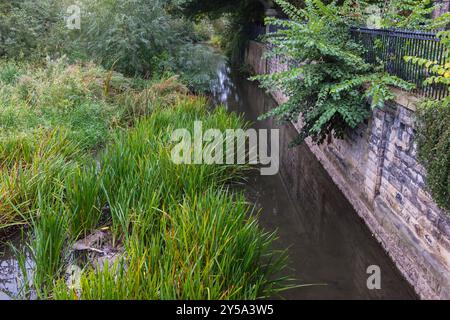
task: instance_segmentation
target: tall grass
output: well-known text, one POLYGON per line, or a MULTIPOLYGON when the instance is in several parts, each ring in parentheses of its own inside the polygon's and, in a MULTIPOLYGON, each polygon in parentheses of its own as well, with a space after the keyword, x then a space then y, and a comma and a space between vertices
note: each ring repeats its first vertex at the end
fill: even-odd
POLYGON ((12 64, 0 79, 5 84, 0 90, 0 118, 9 120, 1 123, 0 138, 4 142, 0 148, 0 227, 26 223, 31 225, 32 235, 29 245, 35 263, 33 285, 39 298, 80 299, 250 299, 270 296, 282 287, 282 279, 272 278, 284 266, 284 254, 278 254, 269 249, 275 235, 264 233, 257 224, 257 216, 241 194, 230 191, 233 184, 242 181, 248 168, 243 165, 177 165, 172 161, 171 151, 175 143, 170 140, 174 129, 185 128, 193 133, 195 121, 202 121, 204 131, 211 128, 222 130, 244 128, 248 125, 235 114, 230 114, 222 106, 209 111, 206 98, 191 96, 186 88, 174 77, 159 81, 134 81, 91 65, 70 66, 62 61, 48 63, 44 68, 12 64), (65 282, 63 271, 69 262, 67 256, 71 243, 89 234, 101 225, 108 224, 115 247, 125 251, 120 259, 105 266, 83 265, 80 291, 70 291, 65 282), (14 110, 17 118, 10 117, 14 110))
MULTIPOLYGON (((127 254, 120 262, 100 270, 91 270, 82 277, 80 299, 249 299, 267 296, 275 292, 280 283, 270 279, 283 265, 282 257, 277 257, 269 250, 273 235, 265 234, 259 229, 255 216, 242 195, 232 193, 221 188, 230 179, 239 177, 239 170, 232 168, 224 169, 220 167, 197 165, 174 165, 170 160, 169 148, 163 136, 155 126, 160 125, 166 110, 140 123, 132 133, 121 137, 115 146, 105 152, 104 172, 104 189, 111 206, 113 229, 118 237, 122 235, 127 254), (118 155, 124 162, 117 162, 114 155, 118 155), (146 146, 151 148, 145 152, 146 146)), ((74 298, 67 288, 58 284, 54 292, 56 299, 74 298)), ((211 115, 210 121, 215 124, 224 113, 219 110, 211 115)), ((175 121, 177 115, 172 111, 175 121)), ((184 121, 188 117, 184 112, 184 121)))
POLYGON ((120 132, 112 138, 112 142, 101 156, 102 170, 102 186, 106 200, 110 205, 114 231, 116 236, 120 234, 128 236, 131 224, 130 213, 137 209, 141 210, 157 191, 161 196, 159 208, 166 207, 178 203, 187 194, 200 194, 208 187, 218 187, 229 181, 237 180, 242 174, 243 166, 231 165, 175 165, 171 158, 171 149, 173 145, 170 139, 172 131, 178 128, 186 128, 193 130, 195 120, 202 119, 204 128, 216 128, 220 129, 235 128, 244 125, 241 119, 235 116, 230 116, 224 108, 220 108, 209 114, 205 107, 206 101, 202 98, 185 97, 179 100, 177 105, 171 108, 158 108, 150 116, 136 124, 135 128, 130 132, 120 132))
POLYGON ((31 143, 22 149, 23 144, 10 141, 12 150, 15 144, 14 152, 1 154, 0 159, 4 160, 0 164, 0 228, 5 228, 17 224, 27 223, 37 208, 38 193, 48 195, 64 191, 64 180, 74 169, 77 165, 77 160, 81 159, 79 146, 73 141, 68 140, 65 130, 55 129, 45 133, 30 137, 31 143))
MULTIPOLYGON (((151 216, 159 216, 159 227, 148 233, 135 232, 127 245, 127 256, 115 263, 106 266, 100 270, 92 270, 82 275, 80 293, 69 292, 66 287, 60 283, 55 287, 54 294, 56 299, 204 299, 252 299, 268 297, 280 288, 277 280, 270 278, 282 267, 283 259, 274 258, 269 248, 274 235, 262 233, 258 226, 255 215, 251 215, 251 209, 242 195, 233 195, 223 190, 211 188, 202 195, 186 198, 178 205, 159 214, 155 210, 151 216), (141 247, 142 243, 146 243, 145 248, 141 247)), ((149 212, 140 212, 144 216, 149 212)))
POLYGON ((228 114, 224 108, 218 108, 211 112, 206 111, 204 99, 196 98, 183 98, 173 108, 159 109, 141 121, 130 131, 117 134, 102 156, 102 186, 106 199, 110 205, 115 242, 124 245, 126 254, 121 260, 103 267, 89 270, 83 274, 79 292, 71 292, 59 281, 52 291, 56 299, 252 299, 270 296, 282 287, 282 279, 273 279, 274 275, 283 267, 285 255, 272 252, 270 247, 275 235, 262 232, 257 223, 257 217, 243 195, 227 190, 232 182, 238 181, 242 176, 246 166, 230 165, 177 165, 172 162, 170 152, 173 145, 170 141, 171 130, 182 127, 193 130, 195 120, 203 120, 204 129, 211 128, 224 129, 245 127, 245 123, 238 116, 228 114))
MULTIPOLYGON (((159 105, 172 105, 178 96, 187 94, 187 89, 174 77, 160 81, 137 81, 103 69, 92 64, 70 65, 63 59, 55 61, 48 61, 45 66, 41 66, 0 60, 0 228, 25 223, 33 212, 38 190, 45 194, 64 189, 72 190, 78 188, 80 192, 69 192, 68 197, 81 197, 87 187, 76 183, 81 171, 90 171, 86 169, 77 169, 78 165, 87 162, 92 162, 91 157, 108 142, 111 132, 119 128, 127 128, 140 118, 149 114, 159 105), (69 182, 65 179, 73 174, 69 182)), ((90 228, 93 223, 79 226, 80 230, 72 228, 71 232, 76 233, 90 228)), ((74 208, 74 215, 84 215, 86 208, 74 208)), ((74 220, 72 226, 79 224, 74 220)))
POLYGON ((61 273, 63 267, 64 259, 65 244, 67 239, 67 216, 65 213, 65 207, 58 196, 51 195, 43 195, 39 194, 38 203, 38 211, 36 216, 32 218, 32 224, 33 236, 30 246, 35 263, 34 276, 34 282, 38 295, 41 289, 45 289, 43 286, 51 284, 61 273))
POLYGON ((87 236, 89 233, 97 227, 101 217, 102 201, 100 196, 101 186, 98 176, 97 167, 95 163, 92 163, 82 168, 78 167, 76 168, 74 173, 67 178, 65 184, 66 193, 65 200, 68 205, 68 226, 70 234, 74 239, 87 236))
POLYGON ((71 0, 16 0, 0 2, 0 57, 40 61, 48 57, 56 58, 66 55, 73 62, 79 60, 92 60, 108 69, 114 69, 130 76, 139 75, 146 78, 157 77, 167 73, 180 75, 190 88, 202 92, 209 88, 209 84, 215 75, 216 56, 211 48, 197 43, 207 37, 201 29, 195 27, 195 23, 179 14, 178 1, 131 0, 76 0, 76 5, 80 6, 82 14, 82 26, 80 30, 70 30, 66 25, 67 8, 75 3, 71 0))

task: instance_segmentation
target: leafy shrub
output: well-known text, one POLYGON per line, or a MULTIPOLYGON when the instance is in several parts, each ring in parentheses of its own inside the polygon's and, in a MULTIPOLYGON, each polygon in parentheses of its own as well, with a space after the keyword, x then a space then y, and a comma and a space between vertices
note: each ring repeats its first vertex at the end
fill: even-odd
POLYGON ((177 14, 168 13, 176 5, 173 1, 133 0, 82 0, 78 2, 81 9, 81 30, 69 30, 65 24, 66 8, 74 3, 70 1, 48 0, 35 1, 29 0, 16 0, 11 5, 0 7, 0 56, 19 58, 21 57, 42 59, 47 56, 58 58, 67 55, 72 62, 78 60, 91 60, 102 65, 107 69, 113 69, 128 76, 159 77, 168 74, 180 74, 182 79, 187 82, 191 88, 197 91, 205 91, 211 79, 215 74, 215 61, 213 51, 199 44, 194 45, 206 37, 207 29, 196 27, 195 23, 177 14))
MULTIPOLYGON (((92 65, 67 65, 62 61, 52 62, 45 68, 36 68, 26 65, 17 65, 19 74, 27 75, 26 94, 22 95, 18 87, 22 80, 3 86, 2 103, 16 101, 27 111, 29 106, 36 108, 35 123, 18 121, 15 125, 16 134, 12 137, 0 132, 7 143, 0 144, 0 226, 31 223, 33 236, 29 243, 34 261, 33 287, 39 298, 68 299, 72 298, 91 299, 111 298, 130 299, 157 299, 180 298, 193 299, 256 298, 270 296, 282 287, 281 280, 272 278, 284 266, 284 255, 279 256, 270 247, 275 235, 264 233, 258 226, 256 217, 242 195, 229 192, 225 189, 228 183, 238 180, 247 167, 240 165, 176 165, 171 159, 171 133, 178 128, 189 128, 192 132, 194 122, 202 119, 204 129, 213 128, 225 129, 246 127, 243 120, 235 114, 230 114, 222 107, 208 112, 206 99, 188 95, 188 90, 173 77, 159 82, 141 83, 136 87, 131 80, 92 65), (119 262, 99 269, 86 265, 81 280, 81 293, 69 292, 62 274, 67 262, 68 246, 76 239, 89 233, 99 226, 100 221, 106 223, 112 232, 114 244, 123 246, 126 252, 119 262), (93 102, 100 109, 111 109, 114 116, 127 106, 122 103, 127 95, 139 107, 135 116, 144 118, 124 121, 122 127, 132 123, 134 128, 106 131, 107 148, 94 157, 87 152, 93 145, 80 143, 71 136, 74 125, 71 112, 79 107, 63 101, 70 97, 82 104, 93 102), (60 117, 55 123, 42 110, 48 103, 58 110, 70 110, 66 126, 60 117), (61 87, 61 92, 53 92, 52 85, 61 87), (110 208, 103 219, 105 202, 110 208)), ((105 124, 112 125, 112 117, 104 117, 105 124)))
POLYGON ((29 56, 38 57, 45 57, 45 55, 53 52, 62 46, 66 41, 67 34, 64 31, 64 12, 65 4, 69 2, 65 0, 42 0, 38 1, 28 0, 15 0, 5 4, 0 4, 0 57, 4 56, 11 57, 29 56))
POLYGON ((387 27, 393 27, 416 30, 426 29, 433 23, 432 12, 440 6, 439 2, 431 0, 393 0, 385 3, 384 16, 382 20, 382 24, 387 27))
MULTIPOLYGON (((417 112, 417 140, 420 160, 427 170, 427 185, 436 203, 442 208, 450 212, 450 129, 449 125, 450 121, 450 95, 440 100, 426 99, 419 104, 417 112)), ((437 33, 441 42, 446 48, 443 62, 418 57, 406 56, 405 61, 416 65, 427 70, 429 77, 424 81, 424 85, 438 84, 450 88, 450 31, 444 30, 437 33)), ((427 28, 432 29, 447 26, 450 21, 450 14, 445 14, 426 26, 427 28)))
MULTIPOLYGON (((55 61, 48 60, 45 66, 35 66, 31 64, 0 60, 0 229, 25 222, 37 211, 36 202, 39 193, 48 194, 60 193, 64 190, 67 178, 76 173, 77 164, 86 162, 90 155, 95 153, 109 141, 111 130, 122 127, 126 128, 133 125, 142 117, 149 115, 155 108, 163 106, 168 107, 176 103, 179 97, 187 94, 188 89, 174 77, 158 81, 135 81, 115 72, 110 72, 91 63, 71 65, 61 58, 55 61)), ((80 189, 86 188, 83 184, 76 185, 76 176, 71 186, 80 189)), ((84 215, 86 210, 80 207, 74 214, 84 215)), ((73 234, 80 232, 74 226, 73 234)))
POLYGON ((113 67, 118 70, 129 75, 141 74, 149 76, 157 72, 163 72, 164 66, 187 37, 183 23, 167 14, 161 1, 142 0, 136 1, 114 0, 82 1, 82 8, 85 13, 81 22, 80 36, 74 41, 73 46, 80 46, 86 50, 86 54, 100 62, 108 69, 113 67))
POLYGON ((419 149, 419 156, 421 161, 427 170, 427 184, 432 194, 434 199, 439 206, 450 212, 450 117, 450 98, 445 101, 428 101, 419 105, 417 112, 418 127, 417 132, 417 141, 419 149))
POLYGON ((303 126, 299 135, 293 143, 298 144, 308 136, 321 143, 330 135, 341 139, 348 129, 355 128, 371 115, 367 100, 370 99, 372 107, 383 107, 385 101, 394 97, 389 89, 390 85, 411 89, 411 85, 395 77, 390 76, 362 60, 363 48, 352 39, 348 31, 350 26, 359 25, 364 19, 364 7, 354 6, 352 1, 345 1, 341 7, 334 3, 326 5, 320 0, 307 0, 305 9, 299 9, 282 0, 276 0, 291 20, 283 20, 268 18, 266 23, 283 28, 267 38, 272 47, 269 57, 277 54, 297 62, 296 66, 289 70, 268 75, 257 76, 253 78, 260 81, 262 86, 270 90, 281 89, 289 98, 288 102, 269 112, 262 117, 274 116, 284 121, 297 120, 300 115, 303 126))

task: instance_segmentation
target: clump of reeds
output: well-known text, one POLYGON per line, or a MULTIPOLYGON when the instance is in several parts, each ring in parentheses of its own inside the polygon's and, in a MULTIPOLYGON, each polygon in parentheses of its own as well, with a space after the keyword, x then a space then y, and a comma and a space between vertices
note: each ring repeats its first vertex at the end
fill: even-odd
POLYGON ((185 98, 172 108, 158 110, 140 122, 131 131, 118 134, 102 156, 101 182, 105 198, 110 206, 112 223, 111 228, 116 242, 126 247, 126 255, 120 260, 101 269, 91 269, 82 275, 80 291, 71 293, 61 281, 54 288, 55 298, 62 299, 78 298, 83 299, 252 299, 270 296, 281 287, 281 279, 276 280, 272 277, 284 266, 283 253, 278 256, 269 247, 275 235, 264 233, 259 227, 251 206, 247 204, 242 194, 228 191, 229 183, 239 180, 246 168, 238 165, 175 165, 170 158, 171 143, 170 134, 175 128, 187 128, 193 131, 194 121, 202 119, 204 128, 227 129, 245 127, 243 121, 235 115, 228 114, 222 107, 209 113, 205 107, 206 102, 202 99, 185 98))
POLYGON ((4 142, 0 148, 0 225, 7 226, 23 223, 31 226, 30 250, 35 261, 33 286, 39 298, 75 299, 252 299, 270 296, 282 287, 282 279, 273 279, 284 264, 284 255, 273 252, 269 247, 275 235, 264 233, 258 225, 256 214, 240 193, 232 192, 232 184, 241 180, 247 167, 243 165, 174 164, 170 154, 174 144, 170 136, 175 129, 184 128, 193 133, 195 121, 202 121, 204 131, 211 128, 220 130, 246 128, 243 119, 221 107, 209 111, 205 98, 189 95, 187 89, 173 77, 159 83, 124 80, 122 84, 120 75, 89 65, 70 66, 62 62, 51 62, 47 67, 33 72, 33 67, 14 65, 4 72, 0 63, 0 79, 5 85, 0 91, 0 119, 6 119, 6 126, 0 130, 0 139, 4 142), (71 262, 67 258, 72 243, 101 227, 111 230, 112 244, 125 250, 121 258, 102 267, 85 265, 77 291, 68 290, 63 271, 71 262))
MULTIPOLYGON (((164 96, 170 94, 157 88, 174 89, 173 96, 186 94, 186 88, 174 78, 167 79, 158 84, 157 80, 149 81, 135 81, 112 71, 108 71, 90 63, 72 65, 62 59, 48 62, 44 67, 10 61, 0 60, 0 229, 26 223, 35 208, 37 190, 49 192, 53 189, 67 187, 66 177, 72 175, 74 168, 105 146, 112 132, 119 128, 127 127, 142 117, 147 115, 158 105, 165 104, 164 96), (146 92, 150 92, 151 99, 145 100, 146 92), (131 100, 129 104, 123 103, 125 99, 131 100), (133 112, 132 108, 146 112, 133 112), (159 93, 162 100, 158 101, 159 93)), ((81 214, 84 209, 74 209, 81 214)), ((77 186, 72 182, 72 188, 77 186)))

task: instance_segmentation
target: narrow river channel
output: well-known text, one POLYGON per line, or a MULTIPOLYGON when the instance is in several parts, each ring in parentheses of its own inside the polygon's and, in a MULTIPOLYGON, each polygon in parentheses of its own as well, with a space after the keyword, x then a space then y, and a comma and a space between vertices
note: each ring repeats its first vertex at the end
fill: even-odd
POLYGON ((246 187, 247 197, 262 210, 260 222, 267 231, 277 230, 279 238, 275 245, 277 249, 289 248, 289 274, 296 279, 298 284, 325 284, 291 289, 282 294, 282 298, 289 299, 418 299, 413 289, 402 276, 388 256, 324 169, 305 144, 295 148, 287 148, 288 143, 295 137, 296 131, 292 125, 276 127, 272 121, 258 121, 257 116, 277 106, 275 101, 254 83, 235 73, 224 63, 219 67, 217 83, 213 87, 214 102, 223 104, 231 111, 240 113, 258 129, 280 128, 280 174, 273 176, 252 175, 246 187), (381 289, 369 290, 367 286, 367 268, 373 264, 381 268, 381 289))
MULTIPOLYGON (((322 284, 291 289, 282 294, 282 298, 289 299, 417 299, 417 296, 349 203, 314 156, 305 145, 289 149, 287 145, 295 135, 295 129, 291 126, 282 126, 280 132, 280 173, 274 176, 261 176, 257 174, 251 175, 245 188, 249 200, 256 204, 261 211, 260 224, 268 231, 277 230, 279 238, 274 244, 277 250, 288 248, 289 258, 289 269, 286 274, 296 279, 295 284, 322 284), (367 266, 376 265, 381 268, 381 290, 371 290, 367 289, 367 266)), ((216 104, 224 104, 228 109, 242 114, 256 128, 274 128, 272 121, 257 121, 257 116, 275 106, 275 101, 255 84, 236 74, 223 61, 218 69, 217 80, 213 86, 212 93, 216 104)), ((19 285, 22 281, 18 262, 8 245, 0 244, 0 300, 14 298, 19 294, 19 285)), ((12 240, 19 249, 26 250, 19 236, 12 240)), ((33 265, 30 259, 27 264, 33 265)))

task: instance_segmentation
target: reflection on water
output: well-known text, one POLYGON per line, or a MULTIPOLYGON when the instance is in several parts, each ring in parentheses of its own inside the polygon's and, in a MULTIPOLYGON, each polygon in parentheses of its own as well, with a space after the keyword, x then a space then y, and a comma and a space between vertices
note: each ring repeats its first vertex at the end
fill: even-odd
POLYGON ((30 277, 33 266, 33 262, 29 255, 28 251, 25 247, 25 241, 22 240, 22 236, 16 236, 7 243, 0 243, 0 300, 7 300, 17 298, 23 285, 23 276, 16 256, 11 246, 12 245, 20 252, 26 252, 26 267, 30 277))
MULTIPOLYGON (((277 249, 289 248, 290 264, 290 274, 297 279, 299 284, 321 283, 327 285, 292 289, 284 293, 283 297, 289 299, 417 299, 414 291, 401 275, 387 255, 349 203, 305 144, 295 148, 288 148, 287 144, 295 137, 296 131, 290 124, 280 128, 280 174, 275 176, 261 176, 257 174, 251 177, 246 189, 249 199, 254 202, 262 209, 261 225, 269 231, 278 230, 279 239, 275 245, 277 249), (381 290, 369 290, 366 285, 368 276, 366 270, 371 265, 378 265, 381 269, 381 290)), ((213 86, 213 95, 217 103, 225 104, 230 111, 242 113, 246 120, 254 122, 254 128, 273 128, 277 127, 271 120, 258 121, 257 116, 277 106, 275 101, 254 84, 231 72, 230 68, 223 64, 219 70, 217 82, 213 86)))
POLYGON ((229 105, 228 100, 234 93, 234 97, 237 101, 238 97, 234 85, 229 75, 231 71, 230 67, 223 62, 218 66, 217 78, 212 82, 211 87, 211 94, 216 104, 223 104, 227 106, 229 105))

